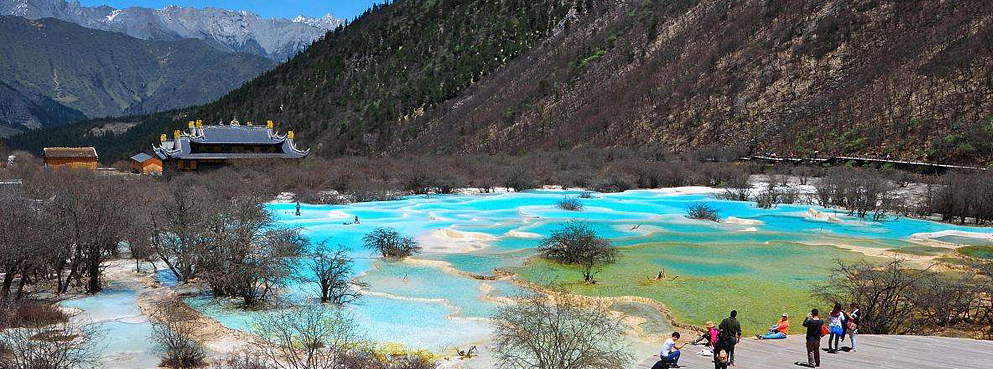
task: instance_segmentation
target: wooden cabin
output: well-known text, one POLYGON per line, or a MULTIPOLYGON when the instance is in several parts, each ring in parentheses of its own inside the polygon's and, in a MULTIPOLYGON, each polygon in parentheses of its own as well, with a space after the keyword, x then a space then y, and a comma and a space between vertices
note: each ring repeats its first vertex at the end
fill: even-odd
POLYGON ((145 153, 139 153, 130 158, 133 173, 149 175, 158 175, 162 173, 163 168, 163 164, 161 159, 152 156, 145 153))
POLYGON ((46 167, 53 168, 86 169, 95 170, 98 166, 98 156, 94 147, 53 147, 43 149, 43 156, 46 167))
POLYGON ((268 121, 266 126, 256 126, 251 124, 241 125, 236 119, 228 125, 203 125, 201 121, 189 122, 189 131, 175 131, 172 140, 168 140, 166 134, 161 135, 159 146, 153 146, 154 155, 161 159, 164 168, 182 171, 195 171, 222 167, 237 161, 260 160, 287 161, 296 161, 307 156, 310 150, 300 150, 296 148, 293 131, 281 134, 274 129, 272 121, 268 121))

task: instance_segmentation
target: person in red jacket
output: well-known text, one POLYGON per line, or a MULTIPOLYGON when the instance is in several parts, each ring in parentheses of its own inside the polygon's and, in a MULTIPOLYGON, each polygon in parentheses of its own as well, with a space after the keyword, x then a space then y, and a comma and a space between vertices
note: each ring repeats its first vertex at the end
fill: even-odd
POLYGON ((785 339, 788 333, 790 325, 788 318, 789 318, 788 313, 783 313, 780 320, 777 321, 768 331, 765 335, 756 335, 756 339, 785 339))

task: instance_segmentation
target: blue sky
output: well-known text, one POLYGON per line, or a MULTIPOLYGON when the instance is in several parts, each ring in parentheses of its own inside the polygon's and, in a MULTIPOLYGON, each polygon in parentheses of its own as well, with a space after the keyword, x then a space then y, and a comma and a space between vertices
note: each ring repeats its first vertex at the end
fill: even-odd
POLYGON ((380 0, 80 0, 81 3, 88 6, 107 5, 117 8, 133 6, 160 8, 170 5, 175 5, 187 7, 214 7, 235 10, 248 10, 269 18, 277 17, 292 18, 300 14, 312 17, 318 17, 331 13, 340 18, 349 19, 359 15, 373 4, 384 2, 380 0))

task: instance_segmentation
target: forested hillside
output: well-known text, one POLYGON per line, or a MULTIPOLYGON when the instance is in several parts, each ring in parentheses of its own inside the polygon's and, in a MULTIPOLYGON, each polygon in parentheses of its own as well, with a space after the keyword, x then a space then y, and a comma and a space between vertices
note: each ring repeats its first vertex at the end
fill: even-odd
POLYGON ((331 33, 292 60, 190 115, 215 123, 232 119, 280 122, 283 129, 296 129, 300 141, 322 155, 363 154, 516 152, 577 147, 648 146, 664 151, 678 151, 709 145, 738 148, 741 153, 773 151, 782 155, 851 154, 987 165, 993 157, 993 3, 987 1, 865 0, 838 1, 560 0, 401 1, 373 8, 350 25, 331 33))
POLYGON ((258 56, 218 51, 197 40, 184 40, 172 42, 142 40, 121 34, 90 29, 52 18, 33 20, 9 16, 0 16, 0 96, 5 97, 0 104, 0 124, 15 129, 36 128, 63 124, 85 118, 149 113, 210 102, 275 65, 273 61, 258 56))

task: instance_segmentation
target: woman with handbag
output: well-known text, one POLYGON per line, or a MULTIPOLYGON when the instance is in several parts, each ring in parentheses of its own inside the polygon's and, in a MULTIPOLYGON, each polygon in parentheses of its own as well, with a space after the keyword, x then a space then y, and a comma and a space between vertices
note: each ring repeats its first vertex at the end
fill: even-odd
POLYGON ((828 329, 829 333, 828 346, 828 353, 837 353, 841 337, 844 336, 843 320, 845 314, 840 303, 835 303, 834 307, 828 316, 828 329))
POLYGON ((854 302, 850 304, 851 311, 852 312, 848 313, 847 330, 848 336, 850 340, 851 346, 851 352, 856 352, 856 339, 858 327, 860 316, 860 308, 859 304, 854 302))

